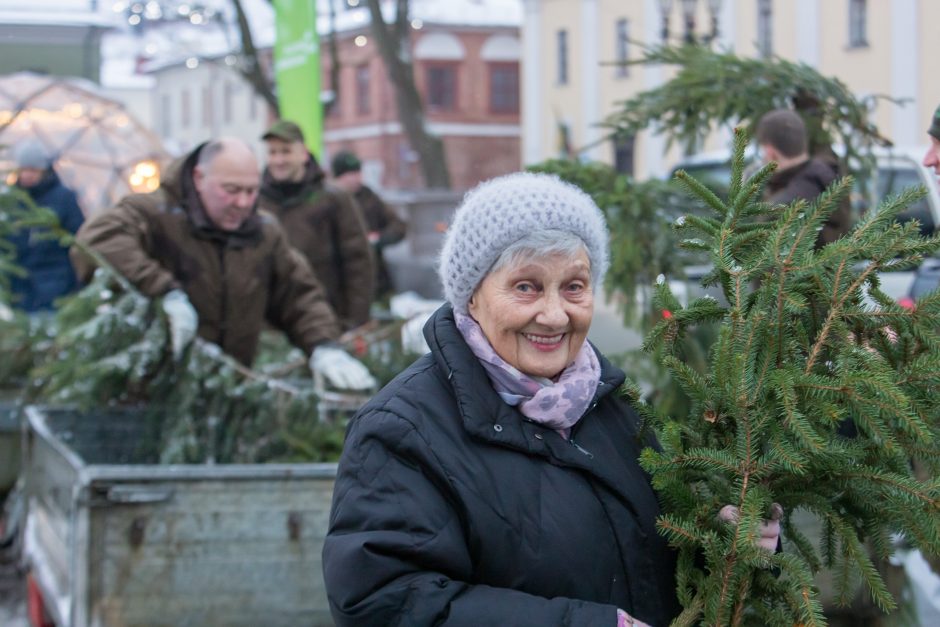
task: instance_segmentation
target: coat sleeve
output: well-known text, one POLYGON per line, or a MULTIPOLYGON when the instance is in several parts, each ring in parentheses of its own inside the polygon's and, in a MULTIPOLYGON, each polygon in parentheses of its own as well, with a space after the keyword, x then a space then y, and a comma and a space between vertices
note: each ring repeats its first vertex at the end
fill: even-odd
POLYGON ((481 625, 613 627, 618 623, 614 606, 563 598, 547 599, 511 589, 473 583, 473 562, 457 503, 448 497, 448 474, 437 461, 429 445, 408 421, 384 410, 362 415, 351 424, 338 471, 329 528, 323 551, 324 576, 333 617, 338 627, 402 625, 416 626, 477 627, 481 625))
POLYGON ((266 317, 271 324, 285 332, 292 343, 303 350, 309 355, 316 346, 325 342, 336 340, 340 334, 339 324, 327 299, 325 290, 316 278, 305 257, 298 251, 290 246, 280 226, 272 224, 276 231, 273 253, 273 264, 274 270, 266 317))
POLYGON ((66 189, 59 219, 62 227, 72 234, 75 235, 84 222, 84 216, 78 203, 76 195, 73 191, 66 189))
POLYGON ((375 245, 380 249, 386 246, 399 242, 405 237, 407 229, 406 222, 400 218, 397 212, 386 203, 372 190, 365 187, 365 201, 373 205, 373 210, 379 219, 379 238, 375 245))
POLYGON ((368 241, 365 224, 358 206, 351 195, 338 190, 333 190, 337 203, 337 211, 335 215, 339 240, 339 249, 343 266, 347 319, 340 322, 344 327, 351 328, 367 322, 370 317, 370 309, 374 292, 374 264, 371 247, 368 241))
MULTIPOLYGON (((83 224, 76 236, 78 242, 96 251, 121 274, 145 295, 151 298, 161 296, 167 292, 180 286, 171 272, 160 264, 150 253, 150 231, 145 211, 136 205, 131 198, 127 198, 115 207, 98 214, 83 224)), ((73 266, 80 280, 87 283, 98 264, 78 246, 73 246, 70 252, 73 266)))

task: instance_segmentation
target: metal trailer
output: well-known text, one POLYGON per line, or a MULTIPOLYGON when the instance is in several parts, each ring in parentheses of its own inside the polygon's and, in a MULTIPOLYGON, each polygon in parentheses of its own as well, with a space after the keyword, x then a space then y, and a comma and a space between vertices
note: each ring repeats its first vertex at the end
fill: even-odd
POLYGON ((49 619, 58 627, 141 626, 264 626, 332 625, 322 579, 321 548, 327 528, 336 464, 158 465, 141 448, 147 423, 140 411, 83 412, 27 406, 23 450, 28 508, 23 554, 30 573, 31 598, 39 597, 49 619))

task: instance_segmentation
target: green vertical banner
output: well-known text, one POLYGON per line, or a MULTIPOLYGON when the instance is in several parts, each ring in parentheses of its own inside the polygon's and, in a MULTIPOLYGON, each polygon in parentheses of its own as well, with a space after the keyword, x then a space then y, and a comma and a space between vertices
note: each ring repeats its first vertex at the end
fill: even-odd
POLYGON ((323 121, 323 110, 320 99, 320 64, 318 34, 316 28, 316 0, 275 0, 276 22, 276 40, 274 48, 275 77, 281 118, 290 120, 298 124, 303 131, 308 148, 318 157, 322 157, 323 121))

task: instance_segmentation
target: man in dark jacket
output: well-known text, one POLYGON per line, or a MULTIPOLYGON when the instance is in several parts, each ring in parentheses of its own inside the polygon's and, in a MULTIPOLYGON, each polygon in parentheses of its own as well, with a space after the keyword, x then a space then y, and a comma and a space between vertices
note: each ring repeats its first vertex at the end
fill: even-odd
MULTIPOLYGON (((375 384, 365 367, 332 343, 341 333, 321 287, 303 257, 290 246, 276 219, 256 209, 260 178, 258 164, 250 148, 238 139, 222 139, 203 144, 168 168, 157 192, 125 196, 116 207, 96 215, 79 231, 78 240, 94 248, 146 296, 161 297, 169 322, 174 353, 179 354, 197 330, 200 337, 217 345, 244 364, 252 364, 264 321, 284 331, 294 344, 311 355, 311 368, 319 371, 337 387, 366 388, 375 384)), ((72 255, 81 276, 89 276, 95 267, 77 248, 72 255)))
POLYGON ((338 187, 353 195, 361 211, 366 224, 368 240, 373 247, 376 272, 375 283, 376 299, 382 299, 390 295, 393 290, 392 282, 383 258, 383 248, 400 241, 405 237, 407 227, 405 222, 368 186, 362 183, 361 160, 351 151, 340 151, 334 157, 331 164, 334 179, 338 187))
MULTIPOLYGON (((811 158, 808 152, 808 139, 805 124, 799 115, 790 110, 780 109, 765 114, 758 123, 756 134, 757 141, 762 151, 765 162, 776 161, 779 167, 768 182, 765 191, 766 200, 775 205, 786 205, 800 198, 812 203, 839 175, 837 166, 818 158, 811 158)), ((851 208, 847 196, 828 217, 818 235, 816 245, 817 249, 840 238, 848 231, 852 223, 851 208)))
POLYGON ((351 195, 324 183, 325 174, 305 145, 302 130, 293 122, 282 120, 275 123, 262 137, 267 146, 268 163, 263 175, 260 197, 261 207, 275 215, 281 222, 291 244, 307 258, 315 274, 326 290, 327 297, 344 331, 369 321, 373 291, 374 273, 372 256, 361 215, 351 195))
MULTIPOLYGON (((27 272, 26 276, 13 276, 11 280, 11 290, 14 296, 16 306, 28 312, 51 310, 56 299, 72 292, 78 287, 76 276, 69 259, 68 248, 61 246, 54 235, 41 228, 29 228, 20 230, 11 240, 16 250, 15 263, 27 272)), ((37 207, 48 208, 55 213, 62 228, 73 234, 78 231, 84 220, 75 193, 64 185, 52 167, 52 161, 44 147, 37 140, 29 140, 18 146, 13 155, 17 165, 15 186, 26 193, 37 207)))

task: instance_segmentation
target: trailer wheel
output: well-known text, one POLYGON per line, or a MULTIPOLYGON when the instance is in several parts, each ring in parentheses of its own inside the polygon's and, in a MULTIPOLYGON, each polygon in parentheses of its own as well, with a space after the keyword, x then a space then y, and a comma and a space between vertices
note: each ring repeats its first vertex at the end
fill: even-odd
POLYGON ((30 573, 27 577, 27 616, 31 627, 56 627, 54 622, 49 616, 46 610, 42 594, 32 575, 30 573))

